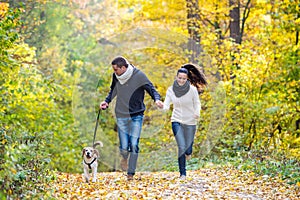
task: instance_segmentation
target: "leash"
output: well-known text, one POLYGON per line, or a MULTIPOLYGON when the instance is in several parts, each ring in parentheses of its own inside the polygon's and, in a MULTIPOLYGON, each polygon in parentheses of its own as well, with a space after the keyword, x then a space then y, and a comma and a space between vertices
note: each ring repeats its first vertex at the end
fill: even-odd
POLYGON ((98 112, 96 123, 95 129, 94 132, 93 143, 93 147, 94 145, 95 139, 98 125, 99 121, 99 117, 100 115, 101 109, 99 109, 98 112))

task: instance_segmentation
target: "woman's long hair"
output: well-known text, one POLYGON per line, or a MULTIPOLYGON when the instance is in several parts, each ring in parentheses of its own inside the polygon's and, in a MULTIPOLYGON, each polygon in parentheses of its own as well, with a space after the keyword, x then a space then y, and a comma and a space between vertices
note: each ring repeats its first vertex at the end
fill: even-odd
POLYGON ((192 85, 194 85, 197 89, 199 93, 202 93, 204 89, 204 88, 208 83, 205 75, 199 68, 201 67, 199 67, 194 64, 188 63, 189 64, 185 64, 180 68, 184 68, 188 70, 188 79, 192 85))

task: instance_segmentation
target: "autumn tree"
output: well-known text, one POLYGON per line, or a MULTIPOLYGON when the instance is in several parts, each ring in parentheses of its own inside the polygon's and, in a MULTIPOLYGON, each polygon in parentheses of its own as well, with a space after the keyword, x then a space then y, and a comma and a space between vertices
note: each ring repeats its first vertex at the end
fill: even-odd
POLYGON ((24 42, 22 36, 18 32, 21 25, 20 17, 23 11, 21 8, 10 8, 7 3, 0 3, 0 45, 1 43, 0 60, 1 77, 0 80, 0 96, 1 100, 0 113, 0 138, 1 142, 0 149, 1 153, 0 160, 0 173, 1 179, 0 181, 1 197, 3 193, 10 198, 20 198, 28 195, 29 191, 37 191, 29 194, 34 197, 39 197, 39 193, 42 189, 38 185, 47 181, 53 176, 49 171, 51 158, 50 158, 48 145, 52 143, 53 132, 59 132, 67 125, 63 119, 69 115, 61 111, 54 100, 56 96, 55 92, 58 86, 53 84, 47 79, 43 75, 38 69, 35 55, 35 48, 30 46, 24 42), (53 118, 63 120, 60 122, 53 122, 53 118))
MULTIPOLYGON (((208 138, 213 140, 204 156, 228 160, 235 159, 244 161, 248 158, 262 158, 262 161, 269 161, 266 155, 275 157, 278 161, 299 157, 299 88, 299 17, 297 1, 289 1, 211 0, 167 0, 139 1, 133 0, 111 1, 90 0, 56 1, 26 1, 24 5, 20 6, 21 1, 10 1, 12 8, 16 8, 23 12, 1 11, 1 73, 1 98, 3 102, 1 109, 1 132, 2 142, 5 146, 1 146, 1 168, 8 172, 13 172, 1 184, 7 188, 16 179, 21 186, 26 177, 43 175, 43 167, 49 166, 62 171, 77 172, 81 170, 76 163, 81 162, 79 153, 82 147, 92 141, 92 136, 99 101, 108 93, 111 77, 110 59, 120 53, 146 72, 162 95, 173 81, 177 68, 187 62, 196 62, 202 66, 211 84, 201 96, 202 110, 196 137, 194 150, 196 164, 204 147, 202 142, 208 138), (28 150, 33 147, 40 148, 34 158, 43 158, 43 163, 35 162, 28 150), (38 168, 35 172, 26 170, 32 165, 38 168), (5 150, 11 150, 12 154, 5 154, 5 150)), ((144 153, 142 170, 155 170, 168 169, 174 159, 171 155, 175 149, 171 146, 174 138, 170 131, 170 113, 163 115, 148 105, 152 105, 151 99, 146 99, 146 103, 149 108, 145 114, 145 133, 154 134, 140 142, 144 153), (162 147, 168 150, 161 151, 162 147)), ((101 134, 96 135, 107 144, 102 159, 101 172, 117 168, 116 155, 110 152, 117 146, 114 117, 110 110, 102 112, 100 119, 101 134)))
POLYGON ((200 41, 201 39, 201 34, 199 30, 200 28, 199 24, 200 22, 199 7, 198 0, 188 0, 186 1, 187 13, 187 29, 189 34, 188 45, 187 44, 189 53, 190 51, 189 61, 193 63, 199 63, 199 58, 201 51, 200 41))

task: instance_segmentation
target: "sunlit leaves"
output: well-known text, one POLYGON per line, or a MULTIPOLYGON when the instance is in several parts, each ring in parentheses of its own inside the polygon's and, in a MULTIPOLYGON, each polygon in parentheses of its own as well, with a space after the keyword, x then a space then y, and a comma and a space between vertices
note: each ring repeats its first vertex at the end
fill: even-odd
POLYGON ((135 26, 143 27, 147 27, 151 26, 152 28, 156 27, 160 27, 162 26, 167 27, 172 30, 177 28, 182 30, 182 27, 185 27, 185 22, 186 22, 185 18, 186 14, 185 3, 187 3, 183 0, 178 1, 168 0, 161 1, 157 0, 151 1, 142 1, 130 0, 122 1, 124 0, 119 0, 119 9, 123 9, 129 13, 130 13, 135 22, 135 26))
POLYGON ((7 49, 12 47, 14 43, 18 38, 19 37, 16 31, 16 28, 19 24, 19 17, 20 11, 18 10, 14 11, 9 9, 9 8, 8 4, 4 3, 0 3, 0 10, 1 8, 0 16, 1 14, 0 23, 0 41, 1 47, 0 51, 1 61, 0 60, 1 67, 4 65, 8 65, 9 61, 8 54, 7 49))
POLYGON ((295 199, 299 197, 299 188, 294 185, 288 185, 278 177, 272 178, 268 176, 257 176, 253 173, 239 171, 232 168, 218 168, 214 169, 203 169, 196 171, 188 171, 188 175, 186 180, 179 180, 177 172, 141 172, 137 173, 134 180, 128 182, 124 173, 117 172, 109 173, 97 173, 98 182, 89 184, 84 182, 81 174, 74 174, 58 173, 55 182, 51 183, 48 194, 57 199, 92 199, 96 198, 101 199, 249 199, 295 199))
POLYGON ((9 4, 7 3, 0 3, 0 15, 2 19, 6 14, 8 10, 9 6, 9 4))
MULTIPOLYGON (((62 129, 66 129, 65 120, 69 114, 63 114, 57 105, 55 91, 58 86, 53 84, 51 80, 44 77, 42 73, 38 70, 35 51, 36 49, 23 42, 19 37, 17 30, 19 11, 8 11, 4 18, 0 21, 1 29, 0 35, 2 39, 0 39, 1 49, 2 53, 0 54, 1 60, 0 97, 1 101, 0 112, 0 126, 1 140, 0 147, 1 155, 0 159, 1 171, 1 190, 10 197, 16 198, 21 196, 34 189, 37 192, 42 190, 39 184, 48 180, 48 169, 50 161, 49 146, 52 142, 53 133, 61 132, 62 129)), ((72 120, 68 118, 68 123, 72 120)), ((33 191, 31 195, 36 195, 33 191)))
MULTIPOLYGON (((290 21, 297 18, 293 8, 299 7, 294 1, 276 2, 260 1, 252 4, 250 14, 245 27, 245 31, 243 37, 243 43, 240 45, 233 45, 230 40, 227 40, 228 33, 222 32, 223 39, 216 37, 216 34, 208 29, 209 25, 204 23, 201 38, 201 42, 206 52, 210 54, 212 67, 208 70, 214 74, 218 71, 222 74, 222 79, 228 81, 225 85, 227 89, 227 120, 225 131, 229 137, 234 136, 238 138, 234 144, 242 143, 232 148, 257 148, 284 149, 291 144, 295 147, 295 142, 298 134, 296 134, 295 117, 298 111, 295 110, 299 101, 299 91, 295 91, 295 85, 299 85, 299 77, 296 81, 294 76, 299 74, 299 63, 294 59, 297 54, 299 47, 295 43, 296 33, 282 24, 289 24, 294 27, 294 22, 290 21), (271 108, 277 108, 274 112, 271 108)), ((219 24, 222 24, 222 20, 218 16, 218 12, 210 15, 206 14, 207 22, 214 21, 219 24)), ((206 5, 202 4, 201 11, 210 10, 206 5)), ((212 2, 216 10, 218 4, 212 2)), ((299 154, 293 152, 293 155, 298 157, 299 154)), ((240 1, 242 6, 245 1, 240 1)), ((221 26, 223 31, 224 26, 221 26)))
MULTIPOLYGON (((185 43, 188 38, 188 32, 186 28, 186 1, 156 1, 121 0, 117 1, 75 1, 43 1, 27 1, 22 16, 24 23, 21 30, 17 28, 19 12, 13 13, 7 4, 0 3, 1 84, 0 95, 2 104, 0 108, 1 134, 1 156, 5 156, 6 161, 2 168, 11 174, 4 185, 8 188, 7 193, 12 194, 14 190, 9 188, 10 180, 22 181, 37 171, 42 172, 44 166, 50 161, 49 154, 53 155, 50 163, 53 168, 73 172, 81 170, 77 165, 80 158, 80 147, 90 140, 95 118, 95 109, 108 92, 111 79, 110 59, 120 53, 146 72, 160 93, 164 95, 167 87, 172 83, 176 69, 189 60, 185 43), (29 46, 19 39, 18 30, 22 32, 29 46), (41 159, 43 164, 31 161, 31 156, 41 159), (29 153, 31 148, 40 148, 36 154, 29 153), (28 170, 33 165, 33 171, 28 170), (80 125, 81 131, 76 130, 80 125)), ((299 113, 299 46, 295 45, 299 22, 298 15, 299 7, 297 1, 257 1, 252 4, 251 11, 245 27, 242 45, 233 44, 228 32, 229 12, 228 1, 199 1, 201 45, 206 60, 199 59, 211 82, 223 80, 226 91, 226 101, 221 101, 226 108, 226 123, 219 137, 213 139, 221 142, 213 148, 211 155, 222 155, 227 159, 229 155, 239 155, 241 149, 257 149, 269 152, 285 151, 284 156, 299 157, 299 131, 295 126, 299 113)), ((99 173, 99 183, 89 185, 82 183, 79 175, 75 178, 71 175, 58 181, 66 183, 64 190, 57 186, 59 193, 69 197, 96 195, 127 198, 129 189, 138 198, 181 198, 200 195, 193 190, 189 190, 184 193, 176 189, 179 185, 168 175, 142 174, 140 184, 130 185, 121 174, 117 177, 99 173), (155 189, 144 190, 155 184, 161 192, 157 194, 155 189), (73 180, 77 184, 75 189, 68 185, 68 180, 73 180), (106 183, 107 191, 102 182, 106 183), (127 186, 122 188, 119 183, 127 186), (120 189, 116 192, 113 187, 120 189)), ((141 143, 141 151, 147 153, 174 140, 170 127, 169 116, 162 121, 161 115, 150 106, 154 103, 146 97, 147 132, 154 132, 161 128, 158 136, 154 138, 142 138, 141 143)), ((273 194, 270 189, 266 193, 255 190, 266 185, 273 186, 278 183, 277 179, 267 182, 258 178, 264 185, 248 184, 244 187, 231 182, 227 186, 224 181, 232 176, 221 170, 226 176, 221 178, 219 187, 212 180, 198 188, 209 191, 208 197, 215 198, 223 197, 225 193, 233 196, 242 191, 254 198, 273 194), (211 193, 214 188, 218 188, 219 193, 211 193)), ((201 95, 202 107, 201 118, 195 140, 194 153, 202 152, 201 142, 209 136, 209 127, 216 127, 217 118, 210 117, 218 108, 208 90, 201 95)), ((107 142, 117 146, 112 109, 100 116, 102 133, 108 136, 107 142)), ((143 164, 146 168, 160 161, 167 162, 169 158, 162 156, 154 162, 146 158, 143 164)), ((269 173, 267 166, 257 166, 257 171, 269 173)), ((244 177, 249 177, 234 171, 239 182, 244 177)), ((246 170, 254 166, 244 162, 246 170)), ((277 196, 285 195, 281 188, 277 196)), ((246 1, 240 1, 242 9, 246 1)), ((198 172, 192 175, 198 178, 198 172)), ((290 172, 282 169, 285 174, 290 172)), ((285 175, 280 178, 290 177, 285 175)))

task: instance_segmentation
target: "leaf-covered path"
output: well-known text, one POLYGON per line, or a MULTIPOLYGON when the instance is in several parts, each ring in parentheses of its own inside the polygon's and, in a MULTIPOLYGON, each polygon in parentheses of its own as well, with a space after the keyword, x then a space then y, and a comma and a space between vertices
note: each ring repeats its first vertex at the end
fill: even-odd
POLYGON ((300 192, 299 185, 289 185, 277 178, 273 178, 266 176, 256 176, 252 173, 243 172, 232 168, 225 168, 223 169, 203 169, 195 171, 188 171, 188 176, 186 180, 179 180, 177 172, 141 172, 137 173, 133 181, 127 181, 125 174, 120 172, 98 173, 98 181, 95 183, 84 183, 81 174, 76 174, 58 173, 57 179, 51 186, 51 192, 55 199, 277 199, 300 199, 300 192))

